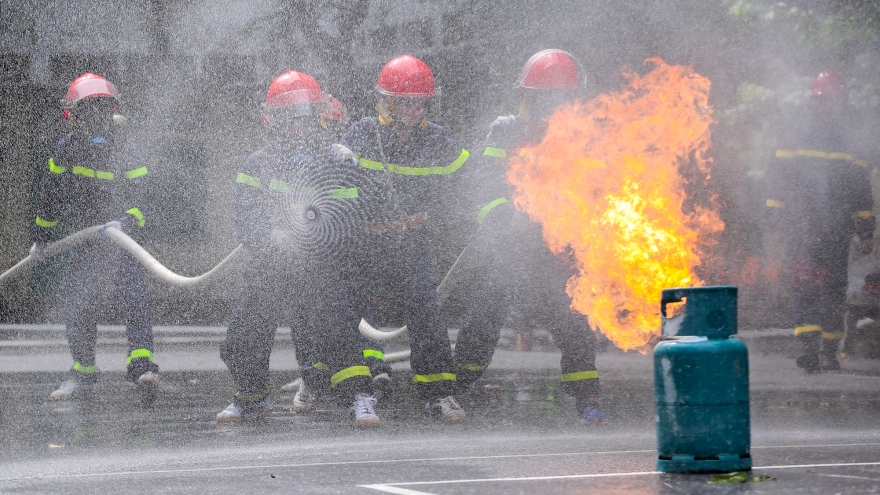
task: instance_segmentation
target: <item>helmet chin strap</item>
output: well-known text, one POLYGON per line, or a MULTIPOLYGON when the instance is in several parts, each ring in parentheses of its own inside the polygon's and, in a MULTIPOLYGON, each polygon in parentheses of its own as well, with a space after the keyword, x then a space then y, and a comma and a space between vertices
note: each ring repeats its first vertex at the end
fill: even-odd
MULTIPOLYGON (((395 120, 393 116, 393 97, 389 97, 385 98, 381 98, 377 104, 378 119, 381 124, 385 126, 391 125, 395 120)), ((422 130, 428 129, 427 111, 425 115, 419 125, 422 130)), ((405 125, 398 120, 400 124, 405 125)))

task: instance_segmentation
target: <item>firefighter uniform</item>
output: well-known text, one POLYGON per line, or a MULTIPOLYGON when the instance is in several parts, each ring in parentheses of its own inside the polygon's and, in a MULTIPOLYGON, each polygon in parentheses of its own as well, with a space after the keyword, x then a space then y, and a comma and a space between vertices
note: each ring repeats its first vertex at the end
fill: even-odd
MULTIPOLYGON (((42 182, 41 195, 31 239, 39 245, 97 224, 119 221, 123 231, 136 238, 149 222, 149 173, 134 145, 118 130, 111 130, 103 135, 89 136, 75 130, 57 144, 42 182)), ((124 311, 129 350, 127 362, 127 378, 135 382, 147 371, 158 372, 158 367, 153 361, 153 345, 152 330, 148 311, 143 267, 129 254, 106 238, 100 237, 71 249, 69 266, 63 283, 62 294, 66 332, 74 362, 72 374, 80 383, 93 383, 97 378, 95 351, 99 313, 96 308, 108 284, 117 283, 124 311)))
POLYGON ((543 241, 541 227, 513 208, 503 162, 512 148, 534 142, 541 130, 528 125, 525 119, 510 116, 498 119, 489 136, 479 164, 473 197, 481 199, 478 217, 479 228, 471 244, 474 258, 481 261, 473 276, 472 301, 456 343, 455 358, 459 388, 465 389, 480 377, 489 365, 506 318, 514 311, 530 325, 547 328, 561 352, 562 389, 577 399, 580 413, 593 404, 600 392, 595 360, 596 338, 588 323, 587 317, 570 309, 571 301, 565 290, 567 281, 575 274, 573 258, 553 254, 543 241))
MULTIPOLYGON (((446 212, 436 210, 436 201, 455 187, 456 173, 468 159, 468 152, 459 147, 453 136, 445 128, 426 121, 412 128, 406 139, 401 139, 394 127, 381 117, 364 119, 354 124, 339 141, 353 152, 355 161, 352 165, 364 210, 363 240, 354 254, 352 294, 368 294, 373 291, 369 283, 387 282, 394 292, 395 299, 402 302, 404 315, 410 337, 412 365, 420 398, 427 400, 450 396, 454 390, 455 376, 447 330, 442 318, 436 291, 437 281, 433 270, 428 239, 428 222, 446 212)), ((349 327, 355 329, 362 314, 366 314, 365 297, 352 297, 356 310, 349 313, 349 327)))
POLYGON ((773 227, 784 235, 793 293, 793 315, 796 327, 795 334, 804 344, 804 354, 798 361, 798 365, 810 372, 819 371, 820 346, 825 361, 824 368, 833 369, 839 367, 835 356, 839 341, 842 337, 846 297, 849 248, 854 234, 864 241, 872 240, 875 222, 868 164, 860 148, 848 137, 852 135, 841 128, 828 128, 815 121, 809 121, 783 138, 768 173, 770 186, 766 206, 774 218, 773 227))

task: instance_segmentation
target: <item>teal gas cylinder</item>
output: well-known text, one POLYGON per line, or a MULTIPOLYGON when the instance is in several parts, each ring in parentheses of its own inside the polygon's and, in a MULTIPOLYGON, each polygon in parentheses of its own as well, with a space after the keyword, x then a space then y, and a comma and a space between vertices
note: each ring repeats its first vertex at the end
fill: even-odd
POLYGON ((665 472, 725 472, 751 470, 748 362, 747 347, 733 335, 737 333, 737 287, 701 287, 663 290, 661 298, 662 340, 654 349, 655 416, 658 448, 657 470, 665 472), (675 316, 667 318, 667 304, 685 302, 682 310, 675 316))

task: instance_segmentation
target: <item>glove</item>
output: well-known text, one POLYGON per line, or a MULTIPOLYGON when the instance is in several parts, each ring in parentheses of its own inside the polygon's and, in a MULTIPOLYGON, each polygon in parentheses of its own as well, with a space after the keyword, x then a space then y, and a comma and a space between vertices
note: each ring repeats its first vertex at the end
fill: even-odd
POLYGON ((334 162, 341 164, 349 164, 356 165, 357 161, 352 150, 343 145, 337 143, 332 145, 331 146, 331 156, 334 162))
POLYGON ((29 255, 36 261, 41 261, 45 259, 44 252, 46 247, 46 243, 40 242, 36 242, 32 244, 29 250, 29 255))
POLYGON ((116 220, 107 223, 102 226, 97 232, 106 238, 106 229, 112 227, 122 231, 122 224, 120 220, 116 220))

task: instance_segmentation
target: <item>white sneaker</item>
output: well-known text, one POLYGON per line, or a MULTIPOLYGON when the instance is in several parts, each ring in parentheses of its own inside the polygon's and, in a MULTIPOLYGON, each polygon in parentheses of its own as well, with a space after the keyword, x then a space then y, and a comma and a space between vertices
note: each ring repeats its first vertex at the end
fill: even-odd
POLYGON ((217 414, 216 419, 217 423, 232 423, 242 421, 255 421, 263 419, 270 415, 272 411, 271 405, 269 405, 268 400, 264 400, 247 405, 243 407, 234 402, 228 406, 224 410, 217 414))
POLYGON ((61 383, 56 390, 49 395, 49 400, 68 400, 73 398, 74 394, 77 394, 84 387, 81 383, 75 380, 66 380, 61 383))
POLYGON ((466 420, 466 414, 462 407, 457 402, 453 396, 447 396, 449 397, 440 398, 426 405, 426 411, 432 415, 436 416, 446 422, 458 422, 466 420))
POLYGON ((353 424, 360 427, 375 426, 379 425, 380 421, 374 410, 377 399, 372 396, 364 394, 357 394, 353 403, 349 411, 352 416, 353 424))
POLYGON ((316 396, 307 388, 304 380, 300 380, 298 390, 294 396, 293 401, 293 412, 300 414, 307 414, 313 412, 315 409, 316 396))
POLYGON ((142 405, 149 406, 153 404, 158 396, 159 386, 159 377, 158 373, 151 371, 147 371, 140 376, 137 381, 137 389, 142 405))

